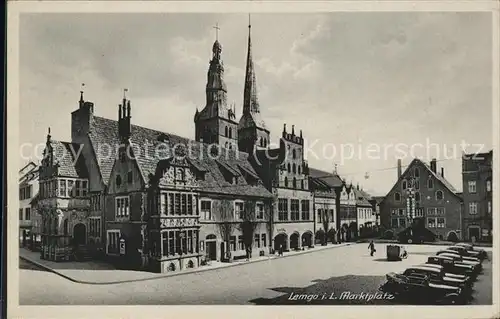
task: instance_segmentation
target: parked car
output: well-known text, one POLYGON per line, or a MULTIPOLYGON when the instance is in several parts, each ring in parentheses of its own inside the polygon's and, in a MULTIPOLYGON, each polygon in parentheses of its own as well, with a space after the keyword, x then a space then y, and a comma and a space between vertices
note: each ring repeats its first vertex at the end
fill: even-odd
POLYGON ((451 281, 447 279, 457 279, 456 284, 457 284, 463 289, 465 289, 469 290, 472 288, 473 282, 472 278, 470 276, 466 275, 447 272, 443 266, 435 264, 427 264, 423 264, 417 266, 425 268, 439 271, 439 276, 445 281, 451 281))
POLYGON ((450 256, 438 255, 440 256, 432 256, 428 257, 427 264, 434 264, 443 266, 446 272, 456 274, 466 275, 474 279, 476 279, 478 273, 476 270, 474 265, 468 264, 463 263, 450 256))
POLYGON ((478 274, 480 273, 482 269, 482 265, 479 261, 475 260, 469 260, 469 258, 465 259, 454 251, 448 250, 444 250, 437 252, 436 256, 441 256, 453 258, 455 262, 458 262, 474 266, 474 271, 478 274))
POLYGON ((425 242, 434 242, 436 239, 436 235, 431 231, 426 228, 422 227, 409 227, 397 234, 398 242, 404 244, 421 244, 425 242))
POLYGON ((448 249, 438 251, 436 254, 439 255, 442 253, 451 253, 456 254, 462 257, 462 259, 466 261, 470 261, 475 262, 480 264, 482 263, 480 259, 476 257, 469 256, 465 250, 460 250, 452 249, 446 248, 448 249))
POLYGON ((466 243, 457 243, 457 244, 453 246, 459 247, 463 247, 468 251, 473 254, 477 254, 477 257, 481 260, 487 259, 488 257, 488 256, 487 252, 483 249, 478 248, 473 246, 472 244, 466 243))
POLYGON ((440 283, 433 281, 427 273, 416 271, 412 267, 400 274, 392 272, 386 275, 386 281, 379 289, 380 291, 392 294, 396 298, 401 299, 405 299, 410 302, 416 303, 447 304, 460 304, 465 303, 466 299, 465 295, 461 288, 456 286, 440 283))

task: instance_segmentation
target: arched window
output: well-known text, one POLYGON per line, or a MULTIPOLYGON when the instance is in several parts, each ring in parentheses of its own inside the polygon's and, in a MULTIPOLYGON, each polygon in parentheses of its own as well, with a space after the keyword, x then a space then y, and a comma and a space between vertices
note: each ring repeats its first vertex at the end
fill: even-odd
POLYGON ((486 190, 487 192, 491 192, 492 188, 491 180, 487 180, 486 183, 486 190))
POLYGON ((429 177, 427 181, 427 185, 428 189, 433 189, 434 187, 434 183, 433 179, 429 177))
POLYGON ((297 188, 296 179, 294 176, 293 181, 293 187, 294 189, 297 188))
POLYGON ((394 196, 395 201, 400 201, 401 199, 401 194, 399 192, 395 192, 394 195, 394 196))
POLYGON ((262 148, 264 145, 264 141, 262 137, 260 137, 259 140, 259 144, 262 148))
POLYGON ((296 151, 294 148, 292 151, 292 158, 295 159, 296 159, 296 151))
POLYGON ((443 197, 443 192, 441 190, 437 190, 439 191, 436 191, 436 200, 442 200, 444 196, 443 197))
POLYGON ((264 139, 264 147, 267 147, 267 139, 264 139))
POLYGON ((419 167, 418 169, 418 167, 414 169, 414 177, 420 177, 419 167))
POLYGON ((225 130, 225 137, 228 137, 228 128, 226 125, 225 130))
POLYGON ((298 174, 301 174, 301 166, 299 165, 298 164, 297 169, 298 174))
POLYGON ((287 165, 287 170, 290 174, 291 170, 291 167, 289 162, 287 165))
POLYGON ((405 190, 407 189, 407 182, 408 181, 404 180, 402 182, 402 189, 405 190))
POLYGON ((288 179, 286 176, 284 180, 285 186, 286 187, 288 187, 288 179))
POLYGON ((232 138, 232 128, 229 128, 229 138, 232 138))
POLYGON ((419 202, 421 198, 420 194, 421 193, 417 192, 415 194, 415 201, 419 202))
POLYGON ((188 265, 187 263, 187 268, 193 268, 194 266, 194 264, 192 260, 189 260, 188 265))
POLYGON ((304 189, 305 184, 304 186, 304 180, 301 180, 301 189, 304 189))
POLYGON ((292 165, 292 172, 295 173, 296 173, 296 165, 294 162, 292 165))

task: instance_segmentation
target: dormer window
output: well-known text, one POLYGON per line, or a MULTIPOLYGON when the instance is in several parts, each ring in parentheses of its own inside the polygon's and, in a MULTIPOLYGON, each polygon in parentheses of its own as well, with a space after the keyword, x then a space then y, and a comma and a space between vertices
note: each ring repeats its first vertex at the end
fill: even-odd
POLYGON ((396 201, 401 201, 401 194, 399 192, 395 192, 394 195, 395 202, 396 201))
POLYGON ((442 191, 441 190, 437 190, 439 191, 436 191, 436 200, 442 200, 444 196, 442 191))
POLYGON ((433 189, 434 187, 434 182, 432 178, 430 176, 427 181, 427 188, 429 189, 433 189))
POLYGON ((402 183, 402 190, 406 190, 408 185, 407 184, 407 180, 403 180, 402 183))
POLYGON ((414 169, 414 177, 418 178, 419 176, 420 178, 420 174, 419 169, 418 167, 414 169))

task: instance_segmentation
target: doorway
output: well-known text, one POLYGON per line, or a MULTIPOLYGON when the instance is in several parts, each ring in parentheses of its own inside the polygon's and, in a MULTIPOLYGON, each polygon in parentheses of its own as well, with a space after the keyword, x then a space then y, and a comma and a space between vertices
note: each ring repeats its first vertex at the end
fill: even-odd
POLYGON ((75 225, 73 231, 73 241, 75 246, 84 245, 86 244, 86 228, 84 224, 83 223, 79 223, 75 225))
POLYGON ((212 234, 207 236, 206 237, 205 243, 206 247, 206 254, 209 260, 215 260, 217 259, 216 242, 216 236, 212 234))
POLYGON ((478 226, 470 226, 468 230, 469 234, 469 240, 473 240, 473 236, 477 242, 480 238, 480 227, 478 226))

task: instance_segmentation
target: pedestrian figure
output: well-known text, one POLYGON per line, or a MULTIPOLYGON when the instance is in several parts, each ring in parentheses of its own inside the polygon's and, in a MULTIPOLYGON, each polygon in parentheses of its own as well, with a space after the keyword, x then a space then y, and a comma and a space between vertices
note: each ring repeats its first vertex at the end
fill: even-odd
POLYGON ((284 245, 280 244, 279 251, 279 256, 283 256, 283 246, 284 245))
POLYGON ((373 240, 371 240, 369 245, 368 248, 369 250, 370 248, 370 256, 373 256, 376 251, 373 240))

